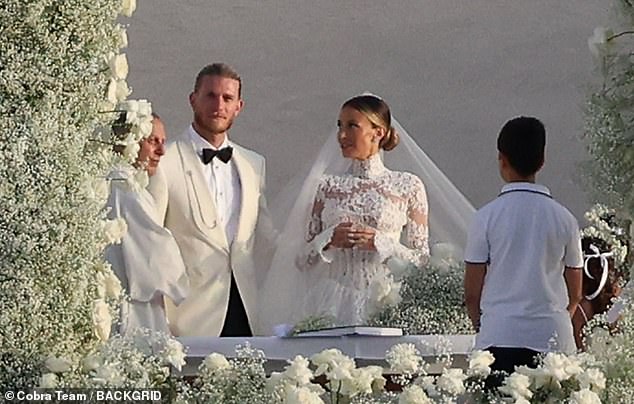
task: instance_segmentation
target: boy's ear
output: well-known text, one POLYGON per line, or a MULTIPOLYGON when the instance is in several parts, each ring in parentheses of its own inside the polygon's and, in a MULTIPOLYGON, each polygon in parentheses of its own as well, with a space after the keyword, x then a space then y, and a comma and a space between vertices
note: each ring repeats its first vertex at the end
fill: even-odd
POLYGON ((501 167, 507 167, 509 163, 507 158, 502 152, 498 152, 498 160, 500 164, 501 167))

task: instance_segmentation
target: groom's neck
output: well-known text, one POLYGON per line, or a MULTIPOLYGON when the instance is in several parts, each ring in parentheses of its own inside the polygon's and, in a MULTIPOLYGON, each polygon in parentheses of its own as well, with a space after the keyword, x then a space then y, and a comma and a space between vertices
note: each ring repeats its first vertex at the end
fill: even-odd
POLYGON ((207 141, 210 144, 216 148, 218 148, 222 145, 226 138, 226 132, 218 133, 214 133, 207 131, 203 130, 193 121, 192 126, 197 134, 207 141))

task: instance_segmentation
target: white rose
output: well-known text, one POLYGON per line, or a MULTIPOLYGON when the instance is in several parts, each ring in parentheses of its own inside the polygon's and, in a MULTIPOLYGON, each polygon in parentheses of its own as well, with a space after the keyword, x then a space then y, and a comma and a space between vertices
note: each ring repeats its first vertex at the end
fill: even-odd
POLYGON ((106 201, 110 192, 109 187, 109 182, 104 178, 91 178, 86 180, 83 187, 84 194, 90 199, 99 203, 100 204, 104 204, 106 201))
POLYGON ((401 282, 395 282, 392 277, 393 276, 389 276, 375 277, 371 283, 369 289, 368 310, 370 314, 380 311, 384 307, 398 304, 402 299, 400 295, 401 282))
POLYGON ((466 375, 464 374, 462 369, 452 368, 450 369, 445 369, 441 375, 438 379, 436 383, 439 389, 446 391, 453 395, 459 395, 465 392, 464 380, 466 379, 466 375))
POLYGON ((100 297, 106 297, 117 298, 121 296, 122 289, 120 281, 111 269, 107 271, 99 272, 97 276, 99 283, 100 293, 100 297))
POLYGON ((111 329, 112 317, 111 317, 108 304, 102 299, 97 299, 94 306, 93 311, 93 321, 95 328, 95 332, 98 337, 101 341, 107 341, 109 337, 111 329))
POLYGON ((128 74, 129 69, 127 59, 125 54, 119 54, 111 57, 108 63, 113 77, 118 80, 125 80, 128 74))
POLYGON ((111 244, 116 244, 121 242, 122 237, 126 234, 127 230, 127 224, 125 219, 119 217, 112 220, 106 220, 102 221, 102 230, 104 235, 104 239, 106 243, 111 244))
POLYGON ((440 396, 440 392, 437 390, 435 382, 436 382, 436 377, 432 376, 425 376, 418 379, 417 378, 417 383, 421 384, 420 385, 426 392, 429 397, 436 397, 440 396))
POLYGON ((594 392, 588 389, 582 389, 582 390, 572 393, 570 397, 570 404, 601 404, 601 400, 599 396, 594 392))
POLYGON ((39 385, 40 388, 46 388, 44 389, 52 388, 56 387, 58 378, 57 377, 54 373, 45 373, 47 374, 43 374, 40 378, 39 385))
POLYGON ((231 366, 229 362, 224 355, 217 353, 212 353, 206 357, 204 361, 204 365, 209 369, 214 370, 220 370, 230 368, 231 366))
POLYGON ((98 368, 103 365, 103 361, 102 357, 96 354, 92 354, 87 356, 82 360, 82 367, 85 372, 89 372, 94 370, 98 368))
POLYGON ((168 363, 178 370, 178 371, 182 371, 182 366, 186 364, 185 358, 186 356, 183 345, 179 341, 170 338, 167 342, 163 354, 166 361, 168 363))
POLYGON ((313 377, 312 371, 309 368, 309 360, 299 355, 297 355, 292 361, 291 360, 283 373, 284 377, 293 381, 299 385, 302 386, 310 384, 313 377))
POLYGON ((136 0, 122 0, 121 5, 121 14, 127 17, 131 17, 132 15, 136 9, 136 0))
POLYGON ((152 110, 151 103, 148 101, 144 99, 140 99, 137 104, 138 108, 138 112, 140 116, 148 117, 151 119, 152 110))
POLYGON ((71 363, 68 359, 53 357, 49 357, 45 360, 44 364, 47 369, 54 373, 61 373, 69 371, 71 367, 71 363))
POLYGON ((398 404, 431 404, 432 401, 421 387, 416 385, 410 385, 405 387, 399 396, 398 404))
POLYGON ((387 306, 394 306, 399 304, 402 300, 400 293, 402 284, 399 282, 392 282, 391 284, 390 291, 387 296, 383 299, 383 303, 387 306))
POLYGON ((382 391, 385 384, 385 380, 382 376, 382 368, 375 366, 369 366, 367 367, 354 369, 350 372, 351 378, 347 379, 343 379, 340 391, 343 396, 353 397, 359 394, 371 394, 375 391, 377 392, 382 391))
POLYGON ((317 393, 306 387, 301 387, 289 386, 286 390, 285 404, 324 404, 324 402, 317 393))
POLYGON ((126 48, 128 45, 128 38, 126 29, 121 26, 119 26, 119 31, 118 29, 119 37, 120 48, 126 48))
POLYGON ((116 363, 108 363, 96 369, 93 381, 99 384, 114 386, 120 386, 125 380, 125 376, 121 374, 116 363))
POLYGON ((383 376, 383 368, 379 366, 367 366, 361 369, 366 376, 372 378, 371 386, 372 390, 377 393, 384 391, 385 383, 386 385, 386 380, 383 376))
POLYGON ((126 123, 133 123, 130 117, 131 112, 132 113, 137 113, 139 110, 139 101, 135 100, 128 100, 120 104, 120 108, 124 110, 128 113, 126 116, 126 123))
POLYGON ((530 399, 533 394, 530 390, 531 380, 528 375, 523 374, 521 373, 515 372, 505 378, 503 385, 498 388, 499 391, 512 397, 517 400, 521 398, 526 399, 530 399))
POLYGON ((458 254, 456 248, 452 244, 448 243, 437 243, 431 246, 431 252, 429 262, 431 266, 438 269, 442 272, 446 272, 456 265, 458 261, 456 257, 458 254))
POLYGON ((586 388, 602 390, 606 387, 606 380, 605 376, 602 371, 597 368, 589 368, 582 373, 577 376, 577 379, 581 388, 586 388))
POLYGON ((317 368, 315 371, 315 377, 324 374, 337 368, 341 368, 350 371, 356 367, 354 360, 346 356, 339 350, 334 348, 332 349, 327 349, 311 356, 310 360, 317 368))
POLYGON ((494 356, 490 352, 478 350, 471 353, 469 360, 469 364, 468 375, 470 376, 487 377, 491 372, 490 366, 495 360, 494 356))
POLYGON ((566 380, 583 372, 583 370, 575 357, 568 357, 561 353, 550 352, 545 356, 543 363, 544 370, 558 382, 566 380))
POLYGON ((130 162, 135 162, 138 156, 140 150, 140 146, 137 141, 133 143, 127 143, 124 147, 123 151, 122 152, 123 156, 130 162))
POLYGON ((344 366, 336 366, 331 368, 329 372, 326 373, 326 377, 331 381, 339 381, 348 379, 352 378, 352 373, 353 368, 351 368, 344 366))
POLYGON ((369 300, 376 302, 380 302, 383 298, 389 294, 391 285, 386 277, 376 277, 371 283, 369 287, 369 300))
POLYGON ((117 80, 116 83, 116 88, 115 93, 116 101, 119 102, 125 100, 131 93, 131 91, 128 86, 126 81, 124 80, 117 80))
POLYGON ((137 129, 140 136, 140 138, 144 138, 148 137, 151 133, 153 128, 152 120, 151 117, 149 118, 145 118, 138 121, 137 129))

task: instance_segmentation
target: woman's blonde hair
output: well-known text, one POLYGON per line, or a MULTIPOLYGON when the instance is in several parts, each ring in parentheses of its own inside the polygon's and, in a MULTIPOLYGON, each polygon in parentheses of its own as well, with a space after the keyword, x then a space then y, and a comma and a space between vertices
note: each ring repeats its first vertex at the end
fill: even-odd
POLYGON ((388 105, 381 99, 372 95, 359 95, 348 100, 342 105, 342 109, 348 107, 355 109, 365 115, 374 127, 384 128, 385 134, 380 140, 379 147, 387 151, 394 149, 399 144, 399 135, 391 125, 391 114, 388 105))

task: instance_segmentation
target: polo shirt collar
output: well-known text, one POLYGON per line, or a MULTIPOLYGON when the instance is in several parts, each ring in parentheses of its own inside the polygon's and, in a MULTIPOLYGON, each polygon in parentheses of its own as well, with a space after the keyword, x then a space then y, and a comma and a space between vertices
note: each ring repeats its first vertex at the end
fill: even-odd
POLYGON ((550 191, 548 188, 542 185, 533 183, 525 182, 512 182, 504 185, 501 190, 500 194, 497 196, 501 196, 508 193, 519 192, 526 192, 540 194, 552 198, 550 191))

